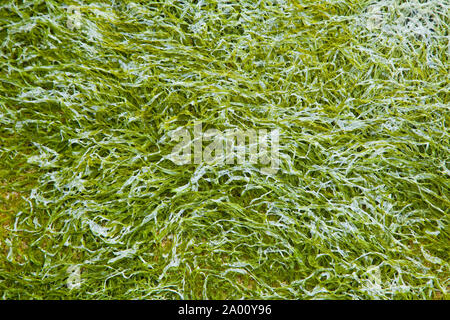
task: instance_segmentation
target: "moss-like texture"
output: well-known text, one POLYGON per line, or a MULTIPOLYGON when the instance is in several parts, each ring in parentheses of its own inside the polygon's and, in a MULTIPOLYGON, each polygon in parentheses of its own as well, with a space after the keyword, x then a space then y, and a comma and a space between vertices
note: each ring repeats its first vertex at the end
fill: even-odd
POLYGON ((449 1, 366 1, 338 0, 184 1, 82 1, 76 2, 3 0, 0 7, 0 298, 87 299, 271 298, 282 299, 420 299, 449 298, 449 181, 449 1), (278 129, 280 133, 280 171, 265 175, 255 164, 174 164, 167 158, 175 144, 169 134, 180 127, 191 130, 195 121, 202 121, 204 129, 278 129))

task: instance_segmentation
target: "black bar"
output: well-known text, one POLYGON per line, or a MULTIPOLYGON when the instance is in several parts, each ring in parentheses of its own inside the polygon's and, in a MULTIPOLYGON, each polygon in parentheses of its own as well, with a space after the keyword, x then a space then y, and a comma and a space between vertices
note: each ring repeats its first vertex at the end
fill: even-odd
POLYGON ((346 318, 351 317, 363 318, 369 315, 380 319, 392 314, 391 308, 397 308, 402 317, 412 316, 424 311, 432 316, 436 316, 450 305, 447 301, 347 301, 325 300, 304 301, 294 300, 186 300, 173 301, 169 300, 125 301, 72 301, 65 300, 59 301, 28 301, 0 301, 0 310, 3 315, 7 314, 6 310, 10 308, 13 315, 18 315, 23 312, 33 312, 34 316, 41 312, 45 315, 50 313, 64 317, 66 315, 83 320, 88 314, 91 319, 93 315, 105 319, 110 316, 127 314, 131 317, 142 319, 225 319, 297 319, 314 320, 318 318, 342 316, 346 318))

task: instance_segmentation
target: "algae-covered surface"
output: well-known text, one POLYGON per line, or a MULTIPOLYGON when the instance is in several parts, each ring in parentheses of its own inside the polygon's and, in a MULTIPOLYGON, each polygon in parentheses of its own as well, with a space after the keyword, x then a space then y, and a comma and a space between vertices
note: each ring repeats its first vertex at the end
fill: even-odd
POLYGON ((149 1, 32 1, 6 0, 0 1, 0 298, 9 299, 449 299, 450 212, 449 0, 391 0, 377 1, 337 0, 149 1), (265 174, 256 163, 174 163, 169 156, 177 142, 170 135, 182 127, 192 132, 195 123, 200 121, 204 129, 279 130, 279 170, 265 174))

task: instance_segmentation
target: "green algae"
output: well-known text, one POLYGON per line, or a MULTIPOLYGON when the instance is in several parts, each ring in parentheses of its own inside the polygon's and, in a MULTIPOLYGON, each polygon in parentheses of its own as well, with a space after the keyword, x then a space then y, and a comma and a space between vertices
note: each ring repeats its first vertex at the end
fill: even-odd
POLYGON ((18 1, 6 0, 0 4, 0 211, 0 296, 5 299, 251 299, 419 299, 448 298, 450 237, 449 220, 450 153, 449 132, 449 1, 432 1, 201 1, 18 1), (280 133, 280 170, 274 175, 262 174, 257 164, 200 164, 176 165, 167 159, 175 144, 169 134, 179 128, 193 129, 194 121, 201 121, 206 129, 278 129, 280 133))

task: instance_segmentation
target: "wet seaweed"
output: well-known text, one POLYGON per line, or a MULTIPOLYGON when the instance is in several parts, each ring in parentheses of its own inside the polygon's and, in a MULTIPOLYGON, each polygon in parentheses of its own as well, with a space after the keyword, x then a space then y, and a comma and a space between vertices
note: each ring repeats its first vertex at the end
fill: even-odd
POLYGON ((449 278, 449 185, 449 1, 264 0, 258 1, 84 1, 4 0, 0 5, 0 294, 3 299, 251 299, 425 299, 448 298, 449 278), (275 174, 263 174, 257 164, 174 164, 168 157, 175 144, 170 134, 181 127, 192 131, 195 121, 201 121, 205 129, 278 129, 280 133, 280 169, 275 174))

